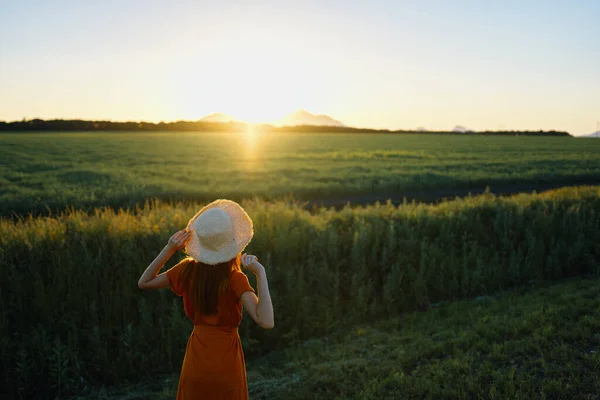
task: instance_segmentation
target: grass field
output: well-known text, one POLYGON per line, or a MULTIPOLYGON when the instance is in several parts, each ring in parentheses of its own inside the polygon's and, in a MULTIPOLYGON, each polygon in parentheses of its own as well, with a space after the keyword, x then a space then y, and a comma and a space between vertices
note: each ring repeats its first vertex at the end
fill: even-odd
MULTIPOLYGON (((401 316, 357 325, 277 351, 248 363, 249 390, 252 400, 359 399, 467 399, 599 399, 600 388, 600 279, 574 279, 550 286, 536 284, 469 300, 434 305, 428 311, 408 313, 401 316)), ((116 388, 95 390, 85 399, 108 400, 171 399, 175 397, 178 377, 174 374, 154 377, 141 376, 133 383, 116 388)))
POLYGON ((223 134, 166 132, 162 133, 72 133, 0 134, 0 215, 45 212, 46 207, 62 210, 67 206, 130 206, 150 198, 205 201, 220 197, 238 199, 256 196, 272 198, 292 194, 298 199, 324 199, 334 196, 369 194, 401 194, 414 190, 438 190, 446 188, 468 188, 520 183, 531 184, 550 182, 566 183, 570 181, 596 183, 600 182, 600 141, 555 137, 469 137, 434 135, 332 134, 223 134))
MULTIPOLYGON (((512 287, 600 273, 600 187, 580 187, 506 198, 491 194, 435 204, 376 205, 355 208, 306 210, 285 202, 243 201, 257 231, 248 251, 258 255, 267 268, 276 315, 276 329, 263 331, 246 318, 239 329, 247 358, 252 361, 274 351, 282 351, 330 333, 360 325, 370 334, 369 322, 397 316, 409 311, 432 309, 441 302, 484 296, 512 287)), ((0 220, 0 360, 0 394, 47 398, 91 392, 92 388, 139 381, 144 376, 179 371, 191 325, 184 315, 181 300, 168 290, 143 292, 137 288, 138 276, 164 245, 172 232, 183 227, 201 205, 184 203, 174 205, 151 203, 142 209, 118 212, 100 208, 91 213, 74 210, 58 216, 0 220)), ((345 368, 332 362, 330 373, 324 358, 322 369, 308 370, 321 378, 313 388, 324 391, 336 382, 331 391, 352 384, 341 375, 345 368)), ((375 394, 383 383, 372 382, 371 387, 375 394)), ((499 364, 496 374, 504 374, 505 364, 499 364)), ((349 378, 361 370, 349 368, 349 378)), ((457 371, 466 371, 465 365, 456 364, 457 371)), ((414 354, 406 359, 408 369, 414 354)), ((436 348, 440 355, 448 348, 436 348)), ((335 352, 345 352, 341 344, 335 352)), ((514 351, 534 351, 528 347, 514 351)), ((348 347, 349 355, 358 348, 348 347)), ((327 357, 327 352, 313 357, 327 357)))
POLYGON ((573 283, 584 298, 567 307, 557 302, 568 297, 569 285, 549 296, 539 291, 512 303, 488 298, 484 302, 439 306, 445 302, 490 295, 514 287, 527 287, 574 276, 600 275, 600 186, 567 188, 539 194, 499 197, 489 194, 433 204, 376 204, 365 207, 307 210, 289 201, 273 200, 291 194, 297 199, 325 199, 336 196, 368 195, 503 185, 600 181, 600 141, 563 138, 342 134, 248 135, 244 134, 150 133, 0 134, 0 217, 0 237, 0 396, 58 398, 91 393, 106 398, 97 388, 127 385, 133 397, 171 396, 190 328, 179 300, 168 290, 141 293, 135 284, 140 274, 174 231, 182 228, 203 202, 222 196, 240 200, 254 220, 256 235, 248 250, 267 264, 276 315, 276 329, 265 333, 246 319, 239 328, 249 362, 252 398, 323 398, 385 398, 402 392, 415 398, 569 398, 591 394, 598 383, 580 369, 598 373, 597 336, 598 319, 586 317, 597 305, 591 285, 573 283), (145 376, 171 377, 169 382, 147 386, 145 376), (540 301, 551 303, 556 313, 539 312, 540 301), (570 324, 579 329, 569 337, 570 324), (397 317, 416 310, 430 311, 397 317), (575 357, 584 348, 591 353, 575 357))

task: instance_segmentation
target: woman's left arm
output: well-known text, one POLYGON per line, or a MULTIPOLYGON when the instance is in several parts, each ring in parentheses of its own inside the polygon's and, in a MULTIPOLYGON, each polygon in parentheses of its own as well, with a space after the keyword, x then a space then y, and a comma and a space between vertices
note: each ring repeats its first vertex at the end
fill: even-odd
POLYGON ((138 287, 141 289, 156 289, 169 287, 170 283, 165 273, 157 275, 160 270, 168 259, 179 250, 182 249, 189 238, 190 232, 185 230, 176 233, 169 239, 168 243, 150 265, 146 269, 138 281, 138 287))

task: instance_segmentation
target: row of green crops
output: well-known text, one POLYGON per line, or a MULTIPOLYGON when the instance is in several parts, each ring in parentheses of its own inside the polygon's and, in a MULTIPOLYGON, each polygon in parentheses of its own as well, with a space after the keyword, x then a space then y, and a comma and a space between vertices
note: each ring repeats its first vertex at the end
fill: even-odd
MULTIPOLYGON (((283 346, 356 323, 428 307, 431 303, 480 295, 536 280, 555 280, 574 275, 597 274, 600 270, 600 187, 578 187, 540 194, 500 198, 490 194, 433 205, 406 204, 399 207, 383 205, 338 210, 303 210, 293 203, 248 201, 243 204, 254 221, 256 233, 248 251, 257 254, 267 268, 276 315, 275 330, 262 331, 245 318, 240 331, 247 357, 254 357, 283 346)), ((101 384, 122 384, 146 375, 179 370, 191 325, 184 316, 180 299, 167 290, 143 292, 137 288, 137 279, 175 230, 182 228, 201 205, 168 205, 155 202, 139 210, 126 211, 98 210, 90 214, 74 210, 58 217, 40 217, 21 220, 0 220, 0 381, 1 395, 44 398, 79 393, 101 384)))
POLYGON ((302 200, 346 199, 350 196, 378 195, 384 198, 405 196, 432 199, 445 196, 448 191, 482 189, 489 185, 495 192, 515 185, 534 189, 541 184, 562 186, 566 183, 600 184, 600 141, 562 137, 490 137, 430 135, 329 134, 325 133, 273 135, 257 132, 253 135, 202 132, 88 133, 0 134, 0 216, 29 213, 48 214, 47 209, 60 210, 67 206, 82 208, 102 206, 131 207, 152 198, 202 202, 218 197, 239 199, 259 196, 264 199, 275 199, 291 194, 302 200))

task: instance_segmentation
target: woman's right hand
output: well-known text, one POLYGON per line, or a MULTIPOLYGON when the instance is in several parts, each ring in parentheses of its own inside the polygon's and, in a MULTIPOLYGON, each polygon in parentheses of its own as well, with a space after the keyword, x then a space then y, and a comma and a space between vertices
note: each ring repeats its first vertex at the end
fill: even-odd
POLYGON ((191 232, 185 229, 175 233, 169 240, 167 246, 170 249, 175 252, 184 248, 187 241, 189 240, 191 232))
POLYGON ((251 272, 255 274, 255 275, 261 272, 264 268, 258 261, 257 257, 253 255, 245 254, 244 253, 241 257, 241 263, 244 268, 251 272))

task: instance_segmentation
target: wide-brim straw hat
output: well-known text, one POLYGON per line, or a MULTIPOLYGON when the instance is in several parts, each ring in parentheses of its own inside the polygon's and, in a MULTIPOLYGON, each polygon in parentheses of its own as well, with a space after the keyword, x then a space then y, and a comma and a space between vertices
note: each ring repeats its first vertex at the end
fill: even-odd
POLYGON ((228 261, 236 257, 250 242, 253 236, 253 222, 243 208, 237 203, 229 200, 219 199, 205 206, 188 222, 187 229, 192 231, 184 251, 195 260, 210 265, 214 265, 228 261))

